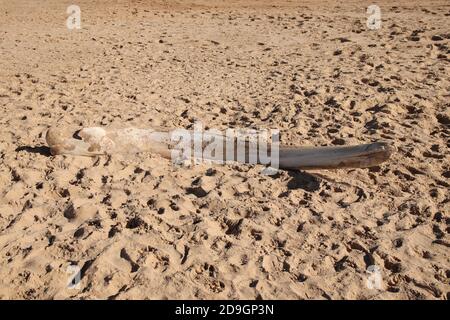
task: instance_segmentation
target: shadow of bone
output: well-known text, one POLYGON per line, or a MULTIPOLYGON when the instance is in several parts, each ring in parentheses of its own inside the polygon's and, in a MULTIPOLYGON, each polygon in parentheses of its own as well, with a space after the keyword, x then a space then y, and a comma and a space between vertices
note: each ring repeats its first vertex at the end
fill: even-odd
POLYGON ((289 170, 288 175, 292 178, 288 182, 287 186, 289 190, 302 189, 309 192, 314 192, 319 190, 321 186, 321 180, 317 177, 308 173, 301 171, 293 171, 289 170))
POLYGON ((52 156, 51 152, 49 147, 45 146, 34 146, 36 147, 30 146, 21 146, 15 149, 16 152, 20 152, 24 151, 29 153, 38 154, 48 157, 52 156))

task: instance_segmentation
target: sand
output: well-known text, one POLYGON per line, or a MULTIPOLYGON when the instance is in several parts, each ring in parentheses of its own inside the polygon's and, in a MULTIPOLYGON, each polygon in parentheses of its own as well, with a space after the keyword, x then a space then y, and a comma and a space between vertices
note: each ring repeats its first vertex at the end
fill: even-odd
POLYGON ((0 299, 449 299, 450 145, 449 70, 450 6, 447 1, 376 1, 382 11, 382 28, 376 31, 366 28, 368 2, 306 1, 130 1, 75 1, 81 8, 81 30, 67 30, 66 23, 68 1, 0 1, 0 299), (45 133, 50 126, 120 126, 190 128, 197 119, 212 129, 241 128, 280 129, 282 142, 289 145, 346 145, 385 140, 397 149, 389 161, 376 168, 312 172, 282 170, 275 176, 262 175, 260 165, 198 165, 188 168, 173 166, 170 161, 154 154, 118 155, 92 158, 50 155, 45 145, 45 133), (81 268, 79 288, 67 288, 73 273, 71 265, 81 268))

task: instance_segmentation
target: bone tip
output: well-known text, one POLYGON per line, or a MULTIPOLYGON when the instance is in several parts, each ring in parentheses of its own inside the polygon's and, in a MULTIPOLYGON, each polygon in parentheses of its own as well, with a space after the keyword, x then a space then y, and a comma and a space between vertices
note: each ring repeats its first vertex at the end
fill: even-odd
POLYGON ((383 141, 378 143, 381 150, 383 150, 387 156, 389 156, 393 153, 395 152, 395 147, 391 144, 387 142, 383 141))
POLYGON ((46 141, 48 144, 49 145, 53 145, 62 143, 64 140, 62 132, 60 129, 55 128, 51 127, 53 128, 49 128, 46 134, 46 141))
POLYGON ((381 142, 376 142, 370 145, 372 146, 371 151, 376 152, 379 156, 380 162, 383 162, 389 159, 396 149, 395 148, 391 143, 384 141, 379 141, 381 142))
POLYGON ((49 129, 48 130, 46 134, 46 140, 47 144, 49 147, 52 155, 56 155, 61 153, 61 147, 64 143, 66 138, 65 139, 64 131, 58 128, 53 127, 49 129))

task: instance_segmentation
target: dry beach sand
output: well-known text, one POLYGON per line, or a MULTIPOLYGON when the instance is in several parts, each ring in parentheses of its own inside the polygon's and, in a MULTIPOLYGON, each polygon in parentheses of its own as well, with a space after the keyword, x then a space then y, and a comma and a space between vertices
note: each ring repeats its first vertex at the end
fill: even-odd
POLYGON ((304 1, 74 1, 81 7, 81 30, 68 30, 66 24, 68 1, 0 1, 0 298, 27 299, 370 299, 449 299, 450 147, 449 71, 450 5, 448 1, 380 1, 382 28, 374 31, 366 27, 368 1, 304 1), (282 142, 289 145, 348 145, 381 140, 390 142, 397 150, 388 162, 376 168, 314 172, 282 171, 276 176, 261 175, 261 166, 200 164, 191 168, 173 167, 170 161, 153 154, 119 155, 91 158, 49 155, 44 136, 49 126, 120 126, 190 128, 197 119, 210 128, 280 128, 282 142), (69 264, 81 267, 81 280, 79 289, 67 289, 69 264), (368 289, 369 266, 376 266, 382 279, 380 288, 368 289))

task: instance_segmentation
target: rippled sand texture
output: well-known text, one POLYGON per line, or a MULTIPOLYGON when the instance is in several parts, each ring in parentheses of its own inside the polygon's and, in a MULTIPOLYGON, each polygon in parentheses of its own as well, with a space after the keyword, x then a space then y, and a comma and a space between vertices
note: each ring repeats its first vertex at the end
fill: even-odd
POLYGON ((450 5, 447 1, 381 1, 382 29, 368 30, 366 2, 282 1, 179 1, 168 6, 166 1, 76 1, 81 8, 82 29, 70 31, 65 26, 67 1, 0 1, 0 297, 34 299, 134 299, 139 298, 246 299, 449 299, 450 145, 449 71, 450 5), (180 169, 158 155, 146 154, 89 158, 62 156, 51 157, 44 145, 45 132, 51 125, 84 126, 191 127, 196 119, 210 128, 280 128, 283 143, 290 145, 344 145, 384 140, 398 148, 389 163, 370 169, 311 172, 284 171, 273 177, 260 175, 261 167, 240 165, 214 166, 205 164, 180 169), (69 264, 81 267, 80 289, 67 289, 69 264), (380 290, 367 288, 368 268, 375 264, 382 278, 380 290))

